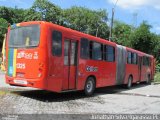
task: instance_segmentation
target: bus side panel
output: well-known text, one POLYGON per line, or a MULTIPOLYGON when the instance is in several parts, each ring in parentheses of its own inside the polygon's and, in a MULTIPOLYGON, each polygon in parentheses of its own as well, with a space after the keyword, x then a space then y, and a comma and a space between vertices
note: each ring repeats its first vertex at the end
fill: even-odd
POLYGON ((128 83, 128 79, 130 75, 133 77, 133 81, 131 82, 135 83, 135 82, 139 81, 138 74, 138 65, 128 64, 126 64, 126 74, 125 83, 126 85, 128 83))
POLYGON ((77 89, 79 90, 83 90, 85 85, 85 83, 88 77, 90 76, 94 76, 96 80, 96 87, 101 87, 115 85, 116 83, 115 78, 116 80, 116 62, 97 61, 95 60, 86 60, 88 61, 80 59, 79 62, 78 74, 78 78, 77 89), (94 69, 96 71, 91 71, 94 69))
POLYGON ((151 75, 151 67, 147 66, 144 66, 143 64, 142 69, 142 81, 146 81, 148 79, 148 75, 151 75))
MULTIPOLYGON (((100 60, 86 59, 81 59, 79 55, 79 59, 77 79, 77 90, 83 90, 85 85, 85 83, 88 77, 91 76, 95 78, 96 82, 96 87, 100 87, 109 86, 115 85, 116 83, 115 78, 116 80, 116 61, 110 62, 108 62, 104 60, 100 60)), ((117 51, 116 50, 115 48, 115 55, 117 51)), ((80 47, 79 48, 80 50, 80 47)), ((80 56, 80 53, 79 54, 80 56)))
POLYGON ((85 85, 86 80, 88 76, 88 74, 86 72, 86 67, 85 69, 86 65, 86 62, 87 64, 86 60, 79 59, 78 69, 77 82, 77 90, 83 90, 85 85))

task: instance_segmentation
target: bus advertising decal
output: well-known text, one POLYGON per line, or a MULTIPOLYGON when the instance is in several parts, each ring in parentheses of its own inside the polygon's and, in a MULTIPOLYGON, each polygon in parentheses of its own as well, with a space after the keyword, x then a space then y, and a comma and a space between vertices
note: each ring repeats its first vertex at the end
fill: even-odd
POLYGON ((91 72, 97 72, 98 70, 98 68, 93 66, 86 66, 86 71, 91 72))
POLYGON ((8 56, 9 54, 8 59, 9 57, 8 62, 8 75, 11 76, 15 77, 16 73, 16 59, 17 53, 17 49, 9 49, 9 53, 8 56))
POLYGON ((21 59, 19 58, 32 59, 38 59, 38 52, 34 52, 34 54, 32 53, 25 53, 25 51, 21 51, 17 54, 17 58, 21 59))

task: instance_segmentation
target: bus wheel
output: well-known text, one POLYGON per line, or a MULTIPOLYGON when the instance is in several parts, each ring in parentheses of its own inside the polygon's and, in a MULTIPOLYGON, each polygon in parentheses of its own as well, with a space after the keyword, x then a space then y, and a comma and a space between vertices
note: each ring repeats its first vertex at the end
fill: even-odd
POLYGON ((93 95, 95 88, 95 81, 93 77, 89 77, 86 82, 85 84, 85 88, 84 89, 85 95, 89 96, 93 95))
POLYGON ((127 86, 126 85, 127 89, 130 89, 132 86, 132 80, 133 80, 132 76, 129 76, 127 86))
POLYGON ((148 84, 152 84, 151 83, 150 75, 148 75, 146 83, 148 84))

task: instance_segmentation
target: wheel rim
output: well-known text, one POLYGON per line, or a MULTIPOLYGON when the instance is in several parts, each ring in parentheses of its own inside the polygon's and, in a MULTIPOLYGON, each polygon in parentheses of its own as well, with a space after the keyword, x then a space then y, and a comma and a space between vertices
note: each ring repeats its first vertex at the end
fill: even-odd
POLYGON ((88 93, 92 92, 93 86, 93 85, 92 81, 88 81, 86 87, 88 93))
POLYGON ((132 82, 132 78, 130 76, 128 82, 128 87, 131 87, 132 82))

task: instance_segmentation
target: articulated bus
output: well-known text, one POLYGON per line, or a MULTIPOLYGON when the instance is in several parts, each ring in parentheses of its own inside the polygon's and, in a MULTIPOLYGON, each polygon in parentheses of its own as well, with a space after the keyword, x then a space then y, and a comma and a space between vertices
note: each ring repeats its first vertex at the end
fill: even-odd
POLYGON ((109 41, 86 34, 67 28, 54 24, 48 22, 40 21, 34 21, 32 22, 24 22, 10 26, 8 29, 8 33, 6 47, 6 64, 7 68, 6 77, 6 83, 12 85, 19 86, 23 86, 37 88, 50 91, 59 92, 79 90, 84 90, 86 95, 93 95, 95 88, 117 85, 126 85, 129 89, 133 83, 141 82, 146 81, 144 82, 150 83, 154 76, 154 57, 145 53, 123 46, 117 44, 109 41))

